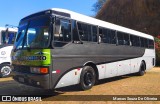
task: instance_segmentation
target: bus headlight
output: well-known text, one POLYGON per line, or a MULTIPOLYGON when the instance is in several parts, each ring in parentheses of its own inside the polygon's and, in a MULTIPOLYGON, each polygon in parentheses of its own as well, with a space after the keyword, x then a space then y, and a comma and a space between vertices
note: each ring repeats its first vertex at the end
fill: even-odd
POLYGON ((46 74, 48 73, 48 68, 44 68, 36 67, 30 67, 30 72, 33 73, 37 73, 41 74, 39 73, 46 74))

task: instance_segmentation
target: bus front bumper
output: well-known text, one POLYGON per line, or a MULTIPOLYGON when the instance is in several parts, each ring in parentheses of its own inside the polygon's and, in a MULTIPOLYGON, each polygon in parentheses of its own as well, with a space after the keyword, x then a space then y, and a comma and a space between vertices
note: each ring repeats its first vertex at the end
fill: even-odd
POLYGON ((14 80, 20 83, 31 86, 36 87, 42 88, 45 89, 50 89, 49 82, 49 74, 39 75, 32 74, 24 73, 14 71, 12 72, 13 78, 14 80))

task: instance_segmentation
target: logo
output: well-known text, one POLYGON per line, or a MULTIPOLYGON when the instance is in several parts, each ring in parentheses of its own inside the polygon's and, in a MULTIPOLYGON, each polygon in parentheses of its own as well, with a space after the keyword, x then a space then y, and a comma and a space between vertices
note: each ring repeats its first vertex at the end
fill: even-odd
POLYGON ((1 55, 5 55, 6 53, 7 52, 3 51, 2 50, 1 55))
POLYGON ((27 102, 32 101, 42 101, 41 97, 31 96, 2 96, 2 100, 0 101, 5 102, 24 102, 29 101, 27 102))
POLYGON ((34 53, 36 55, 41 55, 50 54, 47 52, 40 52, 42 51, 34 53))
POLYGON ((11 96, 2 96, 2 101, 7 102, 11 101, 11 96))

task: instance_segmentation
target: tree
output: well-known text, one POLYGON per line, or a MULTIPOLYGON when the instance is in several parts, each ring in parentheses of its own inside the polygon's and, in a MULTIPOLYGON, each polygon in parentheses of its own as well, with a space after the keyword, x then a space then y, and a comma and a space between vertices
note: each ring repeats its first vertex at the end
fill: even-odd
POLYGON ((156 66, 160 66, 160 36, 159 34, 156 38, 155 36, 155 43, 156 55, 156 66))
POLYGON ((93 11, 97 14, 100 9, 101 9, 103 5, 107 0, 98 0, 94 5, 93 3, 93 7, 92 11, 93 11))

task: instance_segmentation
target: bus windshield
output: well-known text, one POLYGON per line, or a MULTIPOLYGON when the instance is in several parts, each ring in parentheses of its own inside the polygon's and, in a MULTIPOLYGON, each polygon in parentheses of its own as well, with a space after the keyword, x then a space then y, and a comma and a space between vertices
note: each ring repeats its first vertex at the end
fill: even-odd
POLYGON ((17 34, 15 45, 16 49, 29 48, 47 48, 49 44, 49 34, 50 18, 47 16, 40 16, 42 17, 31 19, 33 20, 26 21, 22 21, 19 26, 19 27, 18 36, 17 34))

